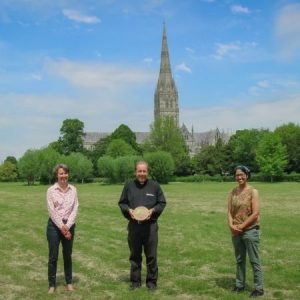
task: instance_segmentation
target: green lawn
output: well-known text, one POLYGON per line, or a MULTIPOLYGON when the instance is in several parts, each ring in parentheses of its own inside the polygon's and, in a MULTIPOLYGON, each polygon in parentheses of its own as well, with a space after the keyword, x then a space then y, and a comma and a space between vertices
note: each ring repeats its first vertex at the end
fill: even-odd
MULTIPOLYGON (((153 294, 149 294, 144 285, 140 290, 132 292, 128 290, 129 265, 126 226, 127 222, 120 213, 117 203, 122 189, 121 185, 105 185, 95 184, 77 185, 80 203, 74 247, 73 264, 74 272, 75 292, 71 294, 64 290, 63 269, 61 254, 58 266, 58 288, 55 295, 47 295, 47 250, 46 231, 47 213, 45 195, 47 186, 35 186, 29 187, 20 183, 0 183, 0 299, 162 299, 247 299, 252 288, 252 273, 248 264, 248 286, 246 293, 234 295, 229 291, 234 284, 235 262, 226 217, 227 195, 235 183, 172 183, 163 187, 167 200, 167 206, 159 221, 159 248, 158 253, 159 273, 158 290, 153 294)), ((300 183, 286 183, 270 184, 254 183, 261 196, 262 231, 261 252, 265 281, 265 295, 262 299, 300 299, 300 183)))

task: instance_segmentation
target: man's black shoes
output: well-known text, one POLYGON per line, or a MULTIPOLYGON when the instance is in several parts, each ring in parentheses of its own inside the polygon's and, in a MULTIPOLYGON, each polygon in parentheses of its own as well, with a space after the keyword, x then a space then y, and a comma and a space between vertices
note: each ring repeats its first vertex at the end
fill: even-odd
POLYGON ((147 286, 149 292, 155 292, 156 290, 156 286, 157 288, 156 284, 152 283, 148 283, 147 286))
POLYGON ((235 286, 232 290, 232 292, 239 293, 243 292, 245 288, 243 287, 239 287, 235 286))
POLYGON ((257 289, 253 290, 251 294, 250 295, 251 298, 262 296, 264 295, 264 290, 255 290, 257 289))
POLYGON ((141 287, 141 283, 137 282, 132 282, 129 288, 131 290, 135 290, 141 287))

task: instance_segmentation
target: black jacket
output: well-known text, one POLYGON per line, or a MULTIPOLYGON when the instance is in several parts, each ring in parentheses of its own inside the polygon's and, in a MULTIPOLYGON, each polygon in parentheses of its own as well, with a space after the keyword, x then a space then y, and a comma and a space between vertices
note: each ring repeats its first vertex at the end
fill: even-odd
POLYGON ((134 180, 125 185, 122 192, 120 199, 118 203, 121 210, 125 218, 131 220, 129 213, 129 208, 134 209, 139 206, 144 206, 149 209, 154 208, 154 212, 153 212, 150 220, 155 220, 159 217, 166 205, 166 201, 162 190, 159 184, 155 180, 148 179, 144 184, 140 184, 138 180, 134 180))

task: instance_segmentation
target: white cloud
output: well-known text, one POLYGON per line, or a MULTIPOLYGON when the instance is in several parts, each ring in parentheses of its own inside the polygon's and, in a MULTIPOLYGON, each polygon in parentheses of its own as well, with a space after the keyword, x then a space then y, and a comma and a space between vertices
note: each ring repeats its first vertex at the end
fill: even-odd
POLYGON ((236 59, 244 59, 246 58, 251 59, 252 54, 253 55, 252 51, 257 47, 257 43, 253 42, 242 43, 238 41, 225 44, 227 43, 217 43, 215 44, 216 50, 214 54, 211 56, 217 60, 221 60, 225 58, 226 57, 236 59))
POLYGON ((184 49, 189 53, 194 54, 195 53, 194 49, 187 47, 184 49))
POLYGON ((192 72, 190 68, 184 63, 184 62, 176 66, 176 70, 188 73, 191 73, 192 72))
POLYGON ((145 63, 149 66, 150 65, 153 63, 153 59, 151 58, 144 58, 143 61, 145 63))
POLYGON ((227 56, 231 53, 235 51, 240 51, 241 47, 240 47, 239 43, 228 43, 230 44, 217 43, 216 46, 217 48, 214 56, 217 60, 221 60, 222 59, 226 56, 227 56))
POLYGON ((75 62, 65 59, 58 61, 48 60, 46 67, 49 72, 50 73, 63 78, 73 85, 79 87, 84 88, 105 89, 116 90, 119 88, 123 88, 127 86, 134 86, 146 84, 150 82, 155 82, 157 75, 146 70, 119 65, 95 63, 91 64, 75 62))
POLYGON ((231 12, 235 14, 249 14, 252 12, 249 9, 249 8, 239 5, 233 5, 229 8, 231 8, 231 12))
POLYGON ((217 127, 223 130, 235 131, 239 129, 260 128, 268 128, 272 130, 278 126, 290 122, 299 123, 300 107, 300 94, 295 94, 291 95, 286 95, 272 101, 259 101, 245 104, 245 100, 241 99, 237 102, 229 104, 228 103, 223 106, 215 106, 199 108, 185 109, 182 110, 180 120, 185 123, 188 127, 194 126, 194 130, 200 132, 206 131, 217 127))
POLYGON ((295 57, 299 57, 300 49, 300 4, 291 4, 287 5, 280 10, 275 21, 275 34, 277 38, 281 56, 286 59, 290 59, 295 57))
POLYGON ((32 79, 39 81, 43 80, 42 79, 42 75, 41 74, 33 73, 31 75, 32 79))
POLYGON ((100 23, 101 21, 98 17, 85 15, 78 11, 70 9, 63 9, 62 12, 64 16, 73 21, 80 22, 80 23, 93 24, 100 23))

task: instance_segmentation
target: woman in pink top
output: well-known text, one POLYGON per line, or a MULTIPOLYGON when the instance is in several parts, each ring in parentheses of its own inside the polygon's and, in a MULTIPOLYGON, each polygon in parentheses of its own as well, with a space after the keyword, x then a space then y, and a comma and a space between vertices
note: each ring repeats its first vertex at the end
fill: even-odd
POLYGON ((54 293, 56 288, 56 276, 59 247, 61 241, 63 249, 64 270, 66 285, 66 289, 69 291, 73 291, 72 278, 72 251, 75 229, 75 221, 78 209, 78 201, 76 188, 68 183, 69 173, 69 168, 63 164, 59 164, 55 166, 53 173, 56 179, 56 183, 47 189, 47 206, 49 214, 49 218, 47 226, 47 237, 49 249, 48 274, 49 289, 48 293, 54 293))

